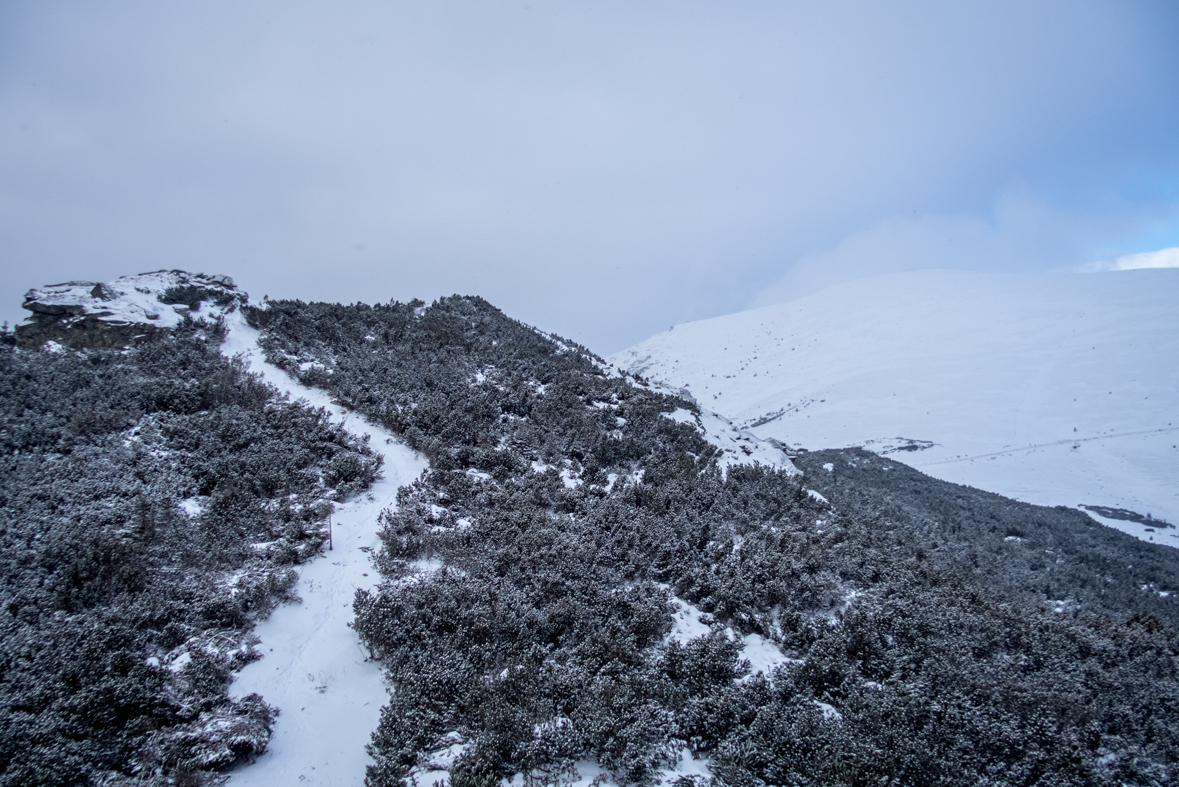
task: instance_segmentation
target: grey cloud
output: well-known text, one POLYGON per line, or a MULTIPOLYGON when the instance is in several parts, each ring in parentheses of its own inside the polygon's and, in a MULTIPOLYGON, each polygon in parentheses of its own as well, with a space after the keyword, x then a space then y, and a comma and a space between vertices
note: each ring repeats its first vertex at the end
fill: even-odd
MULTIPOLYGON (((806 295, 843 281, 905 271, 946 268, 1011 272, 1026 271, 1092 271, 1114 269, 1118 266, 1095 258, 1106 251, 1097 239, 1139 235, 1159 224, 1174 226, 1179 223, 1179 204, 1151 203, 1072 214, 1018 193, 1006 193, 987 213, 929 214, 888 217, 854 232, 829 249, 800 258, 785 274, 762 289, 752 301, 758 307, 806 295)), ((1157 254, 1133 255, 1153 260, 1168 258, 1157 254)))
MULTIPOLYGON (((257 3, 17 2, 0 9, 0 243, 6 266, 0 313, 13 320, 22 290, 54 279, 101 278, 165 266, 229 272, 255 295, 371 301, 477 292, 516 316, 609 353, 676 322, 745 308, 773 283, 788 298, 790 272, 821 266, 830 281, 861 274, 867 263, 851 254, 869 228, 908 216, 933 227, 952 215, 964 227, 991 221, 996 203, 1017 186, 1055 215, 1100 216, 1111 199, 1122 214, 1170 200, 1179 156, 1173 141, 1179 91, 1176 12, 1164 3, 783 4, 603 3, 257 3), (1163 186, 1143 188, 1144 171, 1163 186)), ((1133 241, 1114 224, 1102 238, 1057 221, 1050 232, 1011 235, 1012 255, 1028 263, 1089 261, 1093 244, 1133 241)), ((959 265, 969 230, 940 231, 946 264, 959 265)))

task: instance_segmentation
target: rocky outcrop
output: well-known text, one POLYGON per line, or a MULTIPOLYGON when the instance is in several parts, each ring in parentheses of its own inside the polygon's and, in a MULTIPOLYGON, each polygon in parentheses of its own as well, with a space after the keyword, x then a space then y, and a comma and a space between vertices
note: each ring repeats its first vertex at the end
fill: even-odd
POLYGON ((116 323, 103 320, 103 314, 92 314, 79 316, 70 314, 56 315, 35 311, 31 318, 14 328, 17 346, 26 349, 37 349, 52 341, 71 349, 81 350, 90 349, 95 350, 121 348, 152 338, 166 330, 150 325, 135 323, 116 323))
POLYGON ((188 318, 217 319, 248 301, 247 295, 237 290, 231 278, 172 270, 148 273, 121 278, 109 283, 72 281, 31 290, 26 294, 23 307, 32 313, 30 317, 14 329, 17 346, 27 349, 38 349, 50 342, 76 350, 99 350, 125 347, 158 337, 188 318))

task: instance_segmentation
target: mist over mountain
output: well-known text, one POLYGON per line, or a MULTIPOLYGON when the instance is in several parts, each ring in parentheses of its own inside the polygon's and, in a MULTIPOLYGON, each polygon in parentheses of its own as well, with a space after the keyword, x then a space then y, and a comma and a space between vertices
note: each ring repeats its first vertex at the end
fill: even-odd
MULTIPOLYGON (((874 392, 907 394, 889 412, 956 400, 984 425, 993 411, 947 386, 970 375, 917 376, 908 389, 893 388, 884 324, 852 320, 872 299, 832 298, 820 323, 793 323, 798 304, 727 318, 740 330, 678 326, 621 369, 576 343, 520 323, 477 296, 367 305, 251 300, 225 277, 166 270, 107 282, 70 282, 29 292, 30 319, 0 342, 0 479, 0 730, 0 785, 251 784, 492 785, 1165 784, 1179 774, 1179 566, 1173 549, 1129 536, 1074 508, 1038 506, 930 477, 882 455, 801 428, 800 414, 844 427, 874 392), (855 371, 850 346, 880 363, 875 377, 855 371)), ((981 354, 976 334, 934 334, 913 362, 927 373, 956 346, 986 372, 1023 376, 1040 358, 981 354)), ((1115 349, 1094 361, 1123 397, 1154 395, 1172 379, 1115 349)), ((880 422, 902 457, 978 449, 910 421, 880 422)), ((1131 306, 1146 338, 1166 324, 1150 298, 1110 288, 1106 300, 1131 306)), ((1053 377, 1016 403, 1032 422, 1058 405, 1053 377)), ((1068 312, 1039 291, 1028 295, 1065 331, 1068 312)), ((992 315, 1016 334, 1033 327, 1016 307, 992 315)), ((1132 498, 1081 499, 1114 513, 1132 498)), ((928 287, 929 302, 968 316, 928 287)), ((1073 386, 1071 356, 1063 356, 1060 379, 1073 386)), ((1075 352, 1079 342, 1062 334, 1054 346, 1075 352)), ((1161 303, 1170 278, 1150 286, 1161 303)))

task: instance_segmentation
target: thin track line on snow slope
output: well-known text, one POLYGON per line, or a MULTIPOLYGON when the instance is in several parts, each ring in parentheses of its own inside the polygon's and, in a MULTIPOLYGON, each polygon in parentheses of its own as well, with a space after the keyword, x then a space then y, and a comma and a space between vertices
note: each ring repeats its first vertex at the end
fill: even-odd
POLYGON ((923 467, 968 461, 1035 450, 1041 448, 1063 445, 1078 444, 1086 442, 1175 431, 1179 431, 1179 427, 1164 427, 1160 428, 1082 438, 1068 439, 993 452, 979 455, 959 457, 927 463, 923 463, 923 467))

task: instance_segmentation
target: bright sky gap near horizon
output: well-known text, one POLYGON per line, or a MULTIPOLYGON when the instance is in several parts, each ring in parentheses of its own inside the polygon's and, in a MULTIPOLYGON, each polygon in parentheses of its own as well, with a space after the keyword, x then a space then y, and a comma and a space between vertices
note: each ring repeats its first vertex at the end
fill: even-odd
MULTIPOLYGON (((104 280, 161 267, 230 274, 254 296, 369 302, 480 294, 512 316, 610 354, 675 324, 805 295, 829 284, 914 267, 1026 272, 1126 266, 1117 259, 1179 247, 1179 7, 1172 2, 752 3, 473 3, 305 2, 97 3, 15 0, 0 6, 0 320, 19 321, 21 295, 30 287, 72 279, 104 280)), ((1177 264, 1179 253, 1167 252, 1132 264, 1177 264)))

